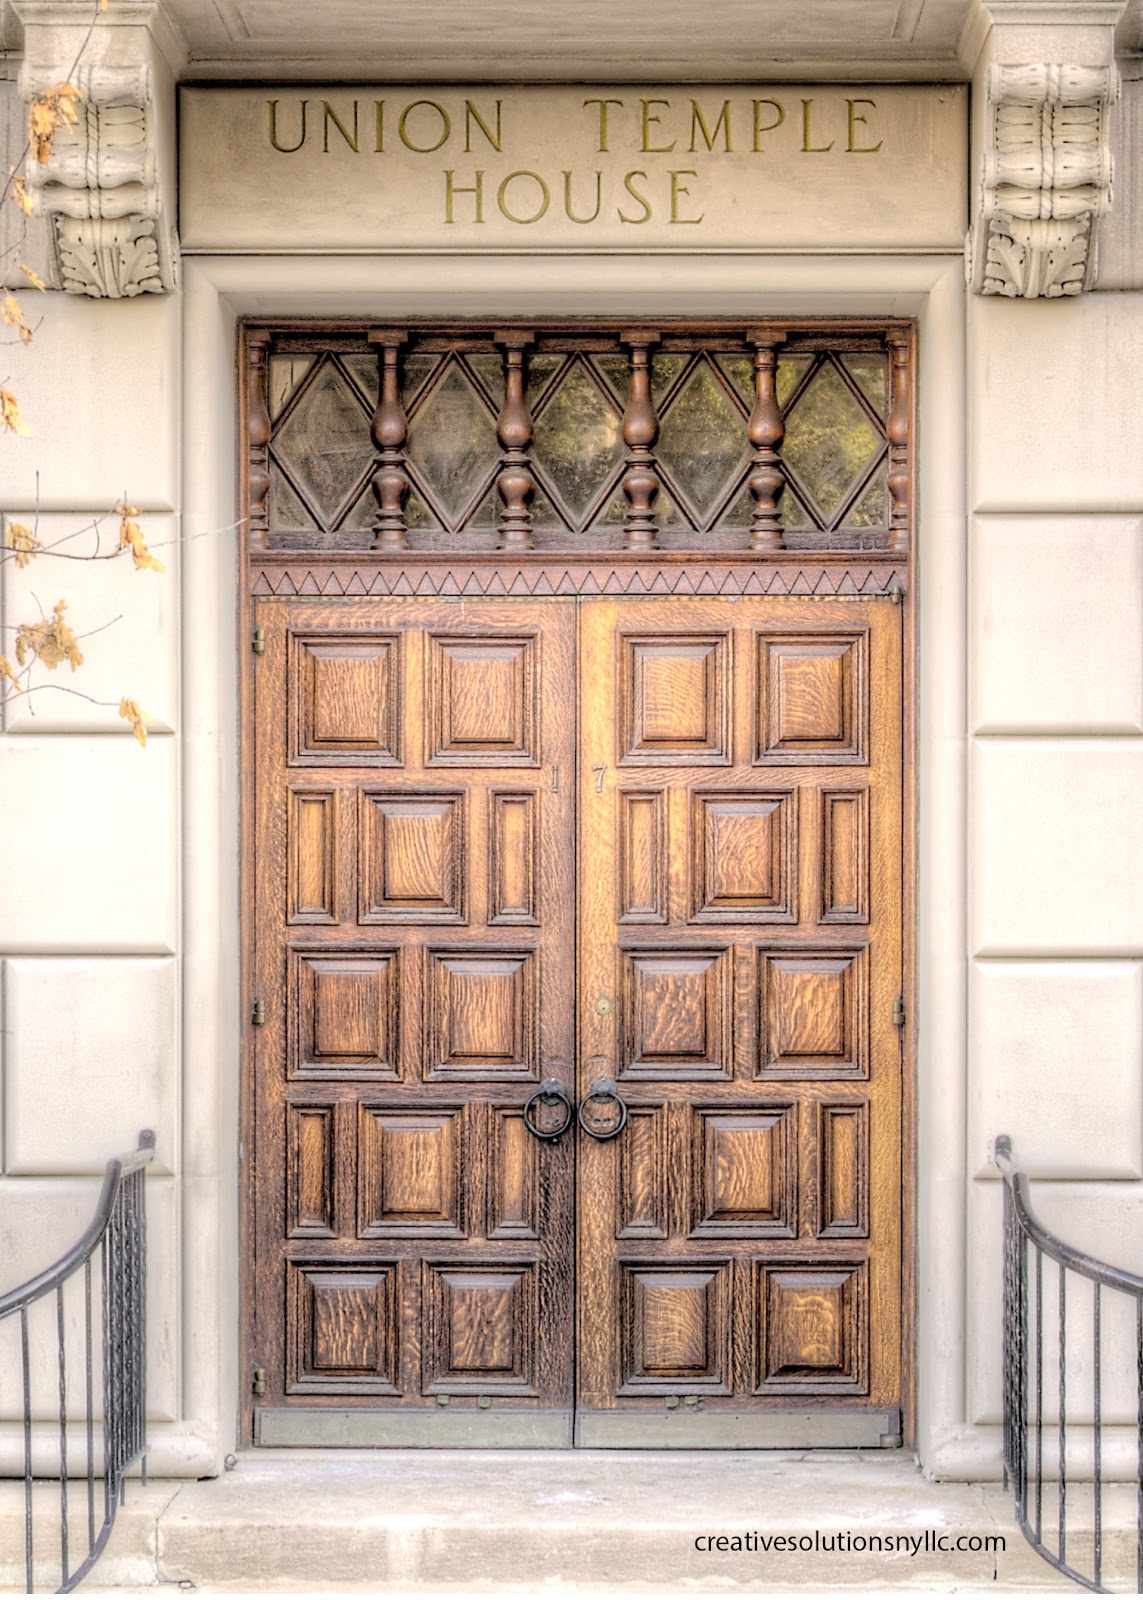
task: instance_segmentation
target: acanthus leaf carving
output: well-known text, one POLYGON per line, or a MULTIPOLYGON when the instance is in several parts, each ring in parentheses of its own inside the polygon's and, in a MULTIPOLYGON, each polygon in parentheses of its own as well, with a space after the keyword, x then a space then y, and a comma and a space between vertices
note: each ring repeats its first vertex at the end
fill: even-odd
POLYGON ((970 240, 972 287, 978 294, 1035 299, 1076 295, 1091 287, 1095 278, 1098 222, 1112 204, 1109 113, 1120 92, 1116 68, 1034 64, 1017 66, 993 64, 988 81, 987 147, 984 151, 980 211, 970 240))
MULTIPOLYGON (((26 181, 38 210, 48 221, 57 285, 67 292, 97 298, 124 298, 172 291, 177 285, 177 238, 166 216, 160 184, 154 75, 148 62, 129 65, 83 64, 69 75, 82 92, 77 123, 57 128, 48 162, 30 162, 26 181)), ((63 64, 46 57, 26 65, 20 84, 25 101, 70 74, 63 64)))

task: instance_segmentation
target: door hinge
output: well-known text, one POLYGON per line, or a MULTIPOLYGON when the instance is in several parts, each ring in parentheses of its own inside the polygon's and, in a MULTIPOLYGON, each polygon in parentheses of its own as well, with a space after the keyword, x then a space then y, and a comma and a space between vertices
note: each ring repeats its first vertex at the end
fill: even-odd
POLYGON ((265 653, 265 633, 263 629, 259 628, 253 631, 252 640, 252 649, 254 654, 261 655, 265 653))
POLYGON ((265 1370, 260 1367, 253 1369, 252 1382, 252 1393, 257 1397, 265 1396, 266 1391, 266 1381, 265 1370))
POLYGON ((901 605, 904 597, 904 591, 899 581, 895 580, 887 595, 893 605, 901 605))
POLYGON ((252 1011, 252 1021, 253 1025, 258 1026, 264 1025, 266 1018, 265 1004, 261 999, 257 999, 253 1002, 252 1011))
POLYGON ((906 1007, 904 997, 898 996, 894 1002, 892 1014, 892 1020, 894 1025, 898 1027, 904 1027, 906 1020, 906 1007))

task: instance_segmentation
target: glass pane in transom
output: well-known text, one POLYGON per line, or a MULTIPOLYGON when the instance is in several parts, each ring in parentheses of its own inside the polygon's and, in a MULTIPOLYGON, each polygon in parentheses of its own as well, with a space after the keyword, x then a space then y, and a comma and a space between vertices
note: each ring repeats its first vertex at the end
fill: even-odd
POLYGON ((498 527, 502 507, 503 506, 494 483, 489 488, 483 499, 469 519, 467 526, 474 529, 486 529, 498 527))
POLYGON ((562 366, 567 358, 565 354, 548 351, 525 356, 526 384, 526 397, 529 408, 534 409, 549 385, 554 375, 562 366))
POLYGON ((558 383, 536 421, 533 458, 568 509, 576 526, 581 524, 590 507, 616 469, 624 453, 618 409, 580 359, 575 361, 558 383))
POLYGON ((289 531, 303 530, 315 532, 317 525, 312 515, 303 504, 277 464, 271 460, 269 467, 270 484, 268 498, 268 512, 270 525, 274 530, 289 531))
POLYGON ((735 388, 748 408, 753 408, 755 392, 754 365, 753 358, 747 355, 719 355, 717 359, 720 366, 735 388))
POLYGON ((402 403, 407 408, 412 404, 432 374, 436 371, 442 359, 439 355, 417 353, 406 356, 401 365, 402 391, 402 403))
POLYGON ((655 352, 651 358, 651 386, 653 402, 658 405, 687 365, 690 357, 684 354, 667 354, 655 352))
POLYGON ((343 355, 342 359, 343 363, 371 410, 376 406, 379 393, 379 369, 377 356, 369 353, 343 355))
POLYGON ((287 355, 273 355, 269 361, 269 411, 272 420, 276 420, 313 364, 314 357, 287 355))
POLYGON ((873 408, 883 420, 887 415, 888 401, 888 365, 886 353, 880 352, 849 352, 842 357, 843 363, 873 408))
POLYGON ((808 354, 792 355, 782 354, 778 358, 776 372, 776 396, 779 406, 784 409, 812 363, 813 357, 808 354))
POLYGON ((330 526, 350 492, 358 486, 373 456, 369 415, 348 380, 328 358, 272 439, 275 451, 316 511, 323 526, 330 526))
POLYGON ((748 487, 744 484, 720 518, 717 525, 719 528, 736 529, 748 528, 752 521, 754 506, 753 498, 749 491, 748 487))
POLYGON ((621 408, 625 407, 629 393, 630 365, 627 355, 621 353, 600 355, 592 358, 593 364, 601 374, 621 408))
POLYGON ((888 526, 887 464, 883 463, 853 509, 845 517, 845 525, 863 528, 884 528, 888 526))
POLYGON ((505 390, 504 364, 501 355, 497 352, 485 352, 475 351, 467 353, 465 359, 467 364, 475 374, 498 412, 503 403, 505 390))
POLYGON ((817 526, 793 490, 787 485, 779 501, 779 521, 784 528, 791 529, 807 528, 817 526))
POLYGON ((828 522, 832 520, 856 481, 883 445, 883 439, 831 361, 821 365, 787 414, 785 439, 781 448, 782 458, 811 496, 828 522))
POLYGON ((455 525, 487 479, 498 458, 495 423, 485 403, 479 398, 472 381, 455 361, 450 361, 444 374, 421 403, 410 421, 407 454, 425 489, 436 499, 448 523, 455 525))
POLYGON ((414 486, 410 491, 405 503, 404 514, 407 528, 413 531, 440 531, 440 523, 433 511, 429 508, 414 486))
POLYGON ((372 530, 378 511, 377 502, 370 485, 362 494, 352 507, 340 526, 340 531, 357 531, 372 530))
POLYGON ((703 525, 707 524, 728 492, 749 453, 745 418, 704 359, 695 367, 663 415, 657 454, 679 489, 694 506, 703 525))

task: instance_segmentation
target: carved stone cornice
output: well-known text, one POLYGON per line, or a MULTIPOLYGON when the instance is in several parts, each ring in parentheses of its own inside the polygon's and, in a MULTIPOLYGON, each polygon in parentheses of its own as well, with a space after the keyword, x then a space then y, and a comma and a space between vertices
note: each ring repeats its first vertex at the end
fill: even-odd
POLYGON ((1110 110, 1119 96, 1119 76, 1114 66, 1006 65, 993 63, 989 71, 980 209, 971 241, 971 282, 976 293, 1033 299, 1075 295, 1092 287, 1095 278, 1098 223, 1111 206, 1110 110))
POLYGON ((146 21, 148 7, 134 6, 113 25, 98 23, 76 67, 74 31, 34 4, 25 6, 26 51, 20 89, 26 102, 60 83, 73 82, 82 93, 75 125, 63 124, 55 133, 51 156, 45 164, 29 158, 26 181, 38 210, 48 221, 56 286, 70 293, 108 299, 169 292, 177 286, 178 248, 166 192, 173 198, 173 151, 161 148, 174 124, 169 109, 159 106, 160 93, 170 94, 165 67, 154 49, 146 21))

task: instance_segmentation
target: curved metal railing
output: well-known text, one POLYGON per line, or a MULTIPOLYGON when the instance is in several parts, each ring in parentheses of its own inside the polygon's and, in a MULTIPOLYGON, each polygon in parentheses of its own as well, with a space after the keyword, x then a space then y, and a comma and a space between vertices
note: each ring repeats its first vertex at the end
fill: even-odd
POLYGON ((134 1152, 109 1162, 94 1217, 81 1238, 52 1266, 0 1298, 0 1323, 18 1318, 22 1380, 26 1588, 32 1593, 35 1575, 35 1487, 38 1480, 59 1478, 59 1592, 70 1592, 90 1570, 106 1545, 119 1505, 123 1504, 126 1470, 141 1458, 145 1482, 146 1350, 146 1222, 143 1176, 154 1155, 155 1134, 145 1129, 134 1152), (50 1364, 58 1393, 58 1469, 49 1472, 33 1453, 33 1355, 38 1377, 44 1341, 31 1339, 31 1315, 36 1304, 54 1300, 56 1352, 50 1364), (82 1447, 71 1451, 69 1407, 69 1349, 67 1287, 82 1281, 79 1315, 84 1398, 82 1447), (75 1470, 86 1480, 86 1553, 73 1565, 72 1545, 75 1532, 70 1514, 68 1477, 75 1470), (98 1364, 102 1382, 101 1461, 97 1459, 94 1380, 98 1364), (97 1528, 97 1476, 103 1477, 102 1519, 97 1528), (92 1306, 96 1293, 99 1299, 98 1340, 92 1306))
MULTIPOLYGON (((1106 1593, 1104 1517, 1106 1491, 1103 1411, 1105 1350, 1109 1348, 1105 1295, 1127 1297, 1131 1311, 1130 1367, 1135 1381, 1134 1513, 1135 1517, 1134 1592, 1143 1592, 1143 1277, 1106 1264, 1066 1244, 1041 1224, 1032 1211, 1028 1176, 1013 1165, 1011 1139, 1002 1134, 995 1140, 994 1161, 1004 1177, 1004 1378, 1003 1441, 1006 1484, 1014 1488, 1016 1517, 1028 1541, 1052 1566, 1088 1589, 1106 1593), (1069 1303, 1082 1316, 1084 1299, 1090 1308, 1090 1323, 1082 1327, 1084 1365, 1089 1360, 1091 1423, 1082 1422, 1081 1450, 1071 1450, 1082 1466, 1069 1483, 1069 1303), (1069 1490, 1081 1489, 1091 1505, 1091 1571, 1081 1570, 1073 1555, 1077 1541, 1087 1545, 1087 1530, 1069 1526, 1069 1490), (1045 1259, 1056 1265, 1055 1341, 1045 1339, 1045 1259), (1045 1423, 1045 1386, 1055 1377, 1056 1420, 1045 1423), (1054 1517, 1045 1510, 1045 1449, 1047 1445, 1049 1483, 1055 1482, 1054 1517), (1080 1295, 1068 1293, 1070 1279, 1091 1285, 1080 1295)), ((1072 1322, 1073 1365, 1081 1329, 1072 1322)), ((1073 1444, 1078 1425, 1072 1421, 1073 1444)))

